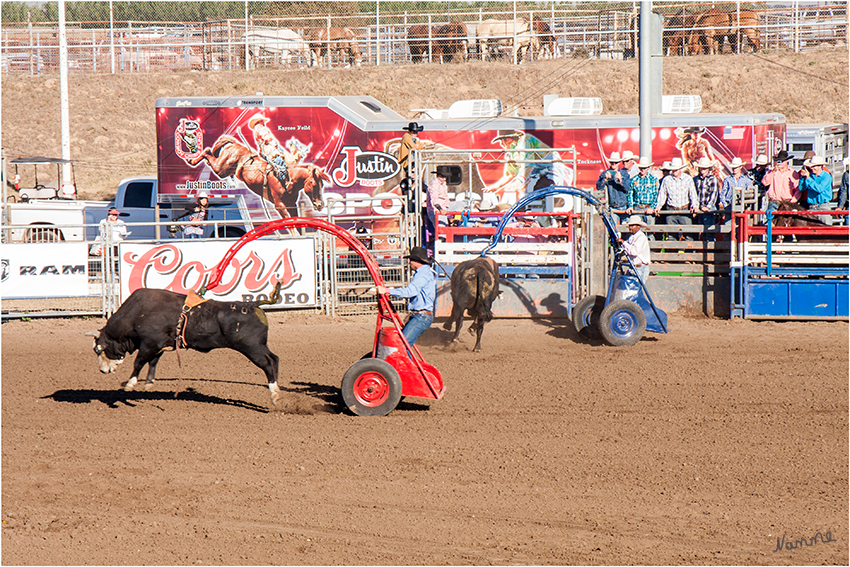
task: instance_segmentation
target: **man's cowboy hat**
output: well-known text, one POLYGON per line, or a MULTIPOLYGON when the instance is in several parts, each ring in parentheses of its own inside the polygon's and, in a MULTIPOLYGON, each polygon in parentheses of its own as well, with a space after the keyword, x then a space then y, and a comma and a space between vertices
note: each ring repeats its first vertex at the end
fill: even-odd
POLYGON ((661 171, 670 171, 672 167, 670 162, 668 161, 664 161, 660 167, 661 171))
POLYGON ((741 167, 743 167, 743 160, 739 157, 734 157, 730 163, 730 168, 733 169, 741 167))
POLYGON ((826 165, 826 162, 824 158, 820 156, 814 156, 808 160, 808 162, 807 166, 811 167, 816 166, 820 166, 822 167, 826 165))
POLYGON ((411 249, 409 254, 403 257, 426 265, 432 265, 433 259, 428 257, 427 252, 422 246, 416 246, 411 249))
POLYGON ((643 169, 651 167, 653 164, 648 157, 644 157, 642 156, 639 160, 637 164, 637 165, 639 169, 643 169))
POLYGON ((622 160, 623 162, 627 161, 632 160, 636 157, 630 150, 625 150, 622 156, 622 160))
POLYGON ((196 196, 197 199, 205 198, 209 198, 209 195, 205 192, 203 191, 199 193, 196 196))
POLYGON ((263 115, 259 114, 253 117, 249 120, 248 125, 249 129, 253 129, 259 122, 267 123, 271 120, 263 115))
POLYGON ((761 165, 768 165, 769 161, 766 155, 764 154, 759 154, 754 161, 754 165, 758 166, 761 165))
POLYGON ((619 152, 615 151, 610 154, 608 160, 611 164, 615 163, 619 163, 623 161, 621 157, 619 152))
POLYGON ((676 171, 684 168, 688 165, 679 157, 673 157, 670 163, 670 171, 676 171))
POLYGON ((520 131, 516 130, 497 130, 497 136, 490 142, 493 144, 500 140, 508 138, 518 138, 524 135, 524 133, 520 131))
POLYGON ((407 127, 402 128, 402 130, 414 133, 422 132, 424 129, 424 127, 415 122, 410 122, 407 127))
POLYGON ((783 149, 774 157, 774 161, 779 162, 784 162, 790 160, 793 156, 789 155, 787 151, 783 149))
POLYGON ((497 197, 492 193, 484 193, 484 194, 478 206, 479 211, 490 211, 495 209, 498 203, 497 197))
POLYGON ((637 215, 633 215, 628 218, 626 224, 630 226, 635 225, 637 225, 643 227, 647 227, 646 223, 637 215))
POLYGON ((697 169, 709 169, 714 167, 715 162, 706 157, 701 157, 696 164, 697 169))

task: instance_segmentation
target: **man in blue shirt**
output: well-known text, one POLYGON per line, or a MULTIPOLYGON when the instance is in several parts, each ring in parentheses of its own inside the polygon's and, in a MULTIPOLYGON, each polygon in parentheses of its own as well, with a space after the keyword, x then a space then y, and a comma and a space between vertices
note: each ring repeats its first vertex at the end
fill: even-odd
POLYGON ((619 153, 615 151, 611 153, 609 158, 610 168, 602 172, 597 180, 596 187, 598 191, 604 191, 608 202, 608 206, 612 213, 612 222, 618 224, 625 221, 629 214, 625 212, 628 207, 628 197, 631 186, 628 170, 622 167, 622 160, 619 153))
POLYGON ((431 266, 433 259, 429 258, 425 249, 417 246, 412 248, 409 255, 405 256, 410 262, 410 266, 414 273, 409 285, 402 288, 389 289, 380 285, 376 289, 379 294, 388 293, 391 297, 404 298, 409 298, 408 308, 409 316, 402 331, 409 344, 413 345, 418 338, 433 323, 436 294, 436 274, 431 266))
MULTIPOLYGON (((833 193, 833 182, 832 177, 824 168, 826 163, 823 157, 815 156, 804 162, 804 166, 800 171, 799 191, 806 191, 806 200, 811 211, 824 211, 831 210, 831 204, 833 193)), ((831 224, 831 216, 825 215, 817 218, 826 224, 831 224)))

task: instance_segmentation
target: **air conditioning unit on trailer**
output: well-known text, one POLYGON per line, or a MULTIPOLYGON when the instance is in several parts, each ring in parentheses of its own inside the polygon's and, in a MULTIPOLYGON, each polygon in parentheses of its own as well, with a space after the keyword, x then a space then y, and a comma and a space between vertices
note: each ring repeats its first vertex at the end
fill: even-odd
POLYGON ((666 95, 662 97, 662 114, 680 113, 689 114, 701 112, 702 106, 701 96, 697 95, 666 95))
POLYGON ((602 100, 598 97, 565 97, 556 99, 549 104, 547 111, 549 116, 579 116, 600 115, 602 111, 602 100))
POLYGON ((448 118, 469 118, 492 117, 497 117, 501 115, 503 110, 502 104, 499 99, 476 99, 472 100, 463 100, 454 102, 448 109, 448 118))

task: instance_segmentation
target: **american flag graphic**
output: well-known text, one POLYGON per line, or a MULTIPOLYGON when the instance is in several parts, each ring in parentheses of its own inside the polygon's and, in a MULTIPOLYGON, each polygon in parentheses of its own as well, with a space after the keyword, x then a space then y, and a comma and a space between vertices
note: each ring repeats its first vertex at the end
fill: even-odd
POLYGON ((739 139, 743 139, 745 127, 724 127, 723 138, 729 140, 739 139))

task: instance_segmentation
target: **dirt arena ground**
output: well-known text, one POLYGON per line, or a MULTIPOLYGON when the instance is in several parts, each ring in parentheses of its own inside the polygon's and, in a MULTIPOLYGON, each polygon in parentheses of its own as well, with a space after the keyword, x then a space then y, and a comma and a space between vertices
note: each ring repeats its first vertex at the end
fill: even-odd
POLYGON ((173 398, 181 373, 174 354, 163 356, 154 390, 123 393, 118 384, 129 377, 128 362, 114 375, 99 374, 86 332, 100 328, 102 319, 15 320, 2 323, 2 564, 239 564, 848 564, 848 323, 731 321, 671 316, 670 335, 649 334, 634 347, 618 349, 581 341, 566 321, 496 320, 485 329, 482 353, 471 353, 472 337, 464 332, 461 344, 448 344, 449 334, 436 324, 419 340, 427 360, 442 371, 448 392, 439 402, 406 398, 387 418, 349 416, 341 407, 339 387, 345 369, 371 347, 375 318, 330 319, 317 314, 277 313, 271 316, 270 346, 281 358, 281 379, 287 390, 283 410, 269 411, 270 397, 260 372, 234 351, 182 354, 182 393, 173 398))

